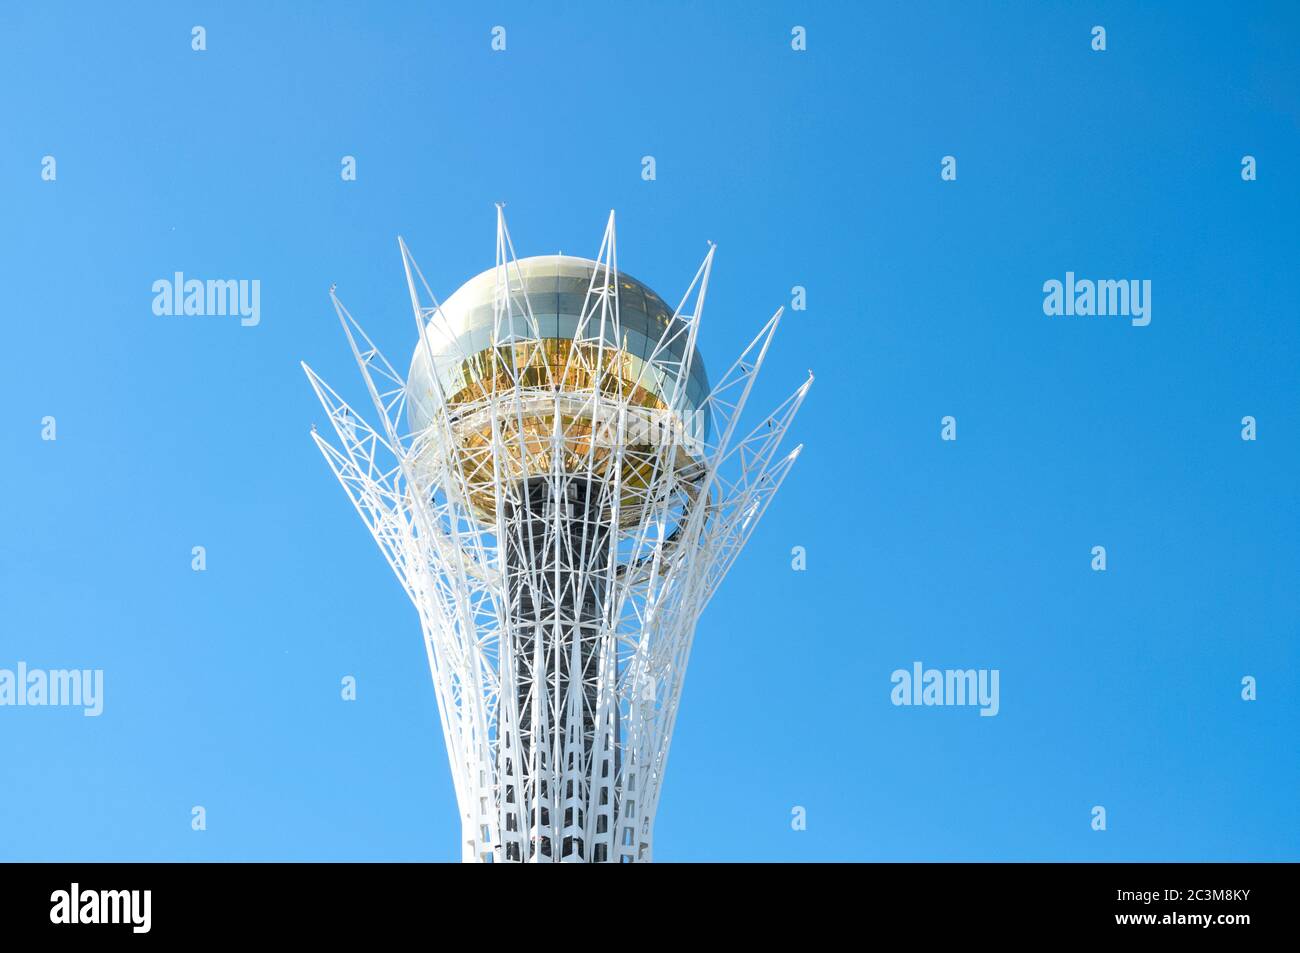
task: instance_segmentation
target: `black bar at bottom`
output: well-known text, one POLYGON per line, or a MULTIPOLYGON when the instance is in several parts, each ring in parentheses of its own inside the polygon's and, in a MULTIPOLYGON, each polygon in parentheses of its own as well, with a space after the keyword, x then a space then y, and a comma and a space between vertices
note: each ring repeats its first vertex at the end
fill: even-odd
POLYGON ((772 927, 801 929, 809 940, 850 930, 854 946, 901 932, 928 948, 935 938, 991 939, 1099 936, 1225 941, 1295 933, 1295 864, 980 864, 656 865, 637 869, 551 872, 421 864, 161 864, 22 863, 0 865, 0 934, 8 940, 35 935, 42 939, 174 941, 290 937, 337 941, 401 935, 451 939, 466 930, 486 930, 501 940, 535 929, 549 945, 559 931, 592 929, 590 917, 574 915, 594 888, 611 900, 605 938, 574 936, 570 942, 611 942, 622 931, 671 939, 675 932, 730 930, 733 939, 772 927))

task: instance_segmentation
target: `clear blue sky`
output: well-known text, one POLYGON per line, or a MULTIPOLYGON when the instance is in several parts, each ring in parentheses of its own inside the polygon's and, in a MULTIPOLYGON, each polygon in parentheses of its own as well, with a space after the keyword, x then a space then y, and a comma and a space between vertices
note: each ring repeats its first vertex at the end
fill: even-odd
POLYGON ((351 398, 362 392, 326 296, 330 283, 398 364, 415 344, 395 238, 402 233, 440 294, 493 263, 493 202, 505 200, 519 254, 595 254, 608 208, 618 209, 620 264, 675 302, 712 239, 720 245, 701 342, 710 367, 721 370, 798 283, 809 305, 784 323, 755 401, 773 405, 814 368, 818 379, 796 429, 808 450, 700 624, 657 826, 657 859, 1298 859, 1300 727, 1297 263, 1300 202, 1300 16, 1295 5, 979 4, 551 4, 25 3, 0 8, 0 269, 5 330, 0 665, 104 668, 105 712, 0 708, 0 859, 458 859, 458 819, 416 616, 307 435, 324 418, 297 364, 304 358, 351 398), (913 663, 1001 670, 1001 712, 891 706, 890 673, 913 663), (1044 316, 1042 284, 1071 270, 1082 277, 1151 279, 1153 322, 1044 316), (261 322, 153 315, 151 284, 173 275, 261 280, 261 322), (359 701, 340 701, 340 678, 357 676, 359 701), (958 418, 958 441, 938 439, 943 415, 958 418), (191 806, 207 807, 208 831, 190 831, 191 806), (190 571, 192 546, 207 547, 208 571, 190 571), (340 180, 341 156, 356 156, 358 181, 340 180), (940 181, 942 156, 957 156, 958 180, 940 181), (808 51, 789 49, 794 24, 808 28, 808 51), (1240 440, 1242 416, 1258 418, 1258 441, 1240 440), (1258 678, 1258 701, 1240 700, 1242 676, 1258 678), (1241 181, 1242 155, 1257 157, 1258 181, 1241 181), (1092 806, 1107 807, 1108 831, 1090 830, 1092 806), (1107 51, 1090 50, 1092 25, 1107 27, 1107 51), (1108 548, 1107 572, 1090 571, 1094 545, 1108 548), (641 180, 641 156, 656 156, 658 181, 641 180), (207 52, 190 50, 193 25, 207 27, 207 52), (507 52, 489 50, 495 24, 507 27, 507 52), (807 571, 790 570, 793 546, 807 547, 807 571), (57 418, 57 442, 39 439, 44 416, 57 418), (792 806, 807 808, 808 830, 791 830, 792 806), (41 181, 42 156, 57 158, 57 180, 41 181))

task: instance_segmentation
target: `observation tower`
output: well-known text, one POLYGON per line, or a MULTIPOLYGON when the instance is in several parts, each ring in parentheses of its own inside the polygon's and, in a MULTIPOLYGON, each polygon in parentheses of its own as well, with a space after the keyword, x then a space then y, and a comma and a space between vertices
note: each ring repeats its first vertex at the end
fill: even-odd
POLYGON ((811 376, 777 408, 743 429, 740 418, 782 315, 779 309, 726 372, 710 377, 696 343, 715 250, 712 244, 676 308, 618 268, 612 211, 595 260, 559 255, 517 259, 501 208, 497 207, 496 266, 474 277, 439 304, 402 239, 399 244, 418 337, 406 375, 390 364, 331 290, 331 299, 362 376, 377 425, 373 427, 305 364, 304 368, 339 440, 333 445, 313 429, 312 436, 412 601, 420 619, 461 816, 464 861, 633 862, 652 858, 654 819, 697 620, 802 449, 779 454, 782 439, 813 381, 811 376))

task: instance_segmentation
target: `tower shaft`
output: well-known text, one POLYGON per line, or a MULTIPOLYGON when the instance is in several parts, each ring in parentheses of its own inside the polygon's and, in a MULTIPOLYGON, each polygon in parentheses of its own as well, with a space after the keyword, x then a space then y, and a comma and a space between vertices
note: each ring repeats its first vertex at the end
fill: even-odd
POLYGON ((601 486, 585 477, 533 477, 521 482, 504 507, 507 588, 518 669, 515 690, 523 787, 533 805, 528 813, 529 842, 507 852, 507 860, 542 858, 586 860, 588 852, 585 835, 590 792, 589 771, 596 734, 599 650, 606 627, 604 616, 611 527, 603 514, 601 486), (552 819, 549 807, 554 793, 560 797, 560 816, 552 819), (546 832, 557 821, 562 833, 558 846, 546 832), (557 758, 562 792, 551 792, 557 758))

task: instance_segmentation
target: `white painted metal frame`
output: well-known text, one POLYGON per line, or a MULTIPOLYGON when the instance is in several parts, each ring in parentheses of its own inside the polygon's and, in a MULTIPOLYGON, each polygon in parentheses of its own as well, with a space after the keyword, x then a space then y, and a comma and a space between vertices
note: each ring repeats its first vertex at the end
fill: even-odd
MULTIPOLYGON (((779 446, 812 382, 812 376, 750 431, 741 431, 739 421, 782 315, 778 309, 706 398, 713 420, 712 436, 685 458, 671 439, 651 450, 654 477, 641 492, 622 484, 618 454, 634 452, 622 429, 637 411, 623 398, 593 391, 563 393, 517 381, 456 414, 483 413, 492 421, 493 480, 474 486, 448 413, 440 412, 425 432, 409 433, 405 425, 406 383, 331 291, 332 302, 364 381, 379 427, 372 427, 304 363, 303 367, 339 439, 336 447, 313 430, 313 438, 414 604, 420 619, 462 820, 464 861, 651 860, 654 819, 697 619, 742 548, 802 448, 777 456, 779 446), (616 426, 614 466, 587 464, 612 522, 597 580, 581 580, 602 591, 602 619, 579 635, 576 620, 548 618, 531 633, 520 631, 518 600, 540 581, 507 569, 505 541, 531 544, 508 517, 508 488, 498 465, 526 452, 505 424, 542 402, 562 400, 616 426), (543 643, 572 654, 568 671, 585 673, 568 681, 547 667, 543 643), (497 504, 489 522, 468 507, 466 500, 490 492, 497 504)), ((714 256, 712 244, 656 350, 662 365, 680 365, 671 409, 681 409, 714 256), (688 335, 683 357, 669 354, 670 335, 688 335)), ((619 325, 614 213, 610 213, 576 338, 622 341, 619 325)), ((495 338, 537 334, 530 303, 517 309, 518 265, 504 215, 497 209, 495 338)), ((430 348, 426 329, 447 320, 402 239, 398 239, 421 348, 430 348)), ((548 482, 557 503, 574 476, 556 464, 548 482)), ((561 545, 558 529, 545 543, 561 545)), ((584 360, 575 347, 568 360, 584 360)))

